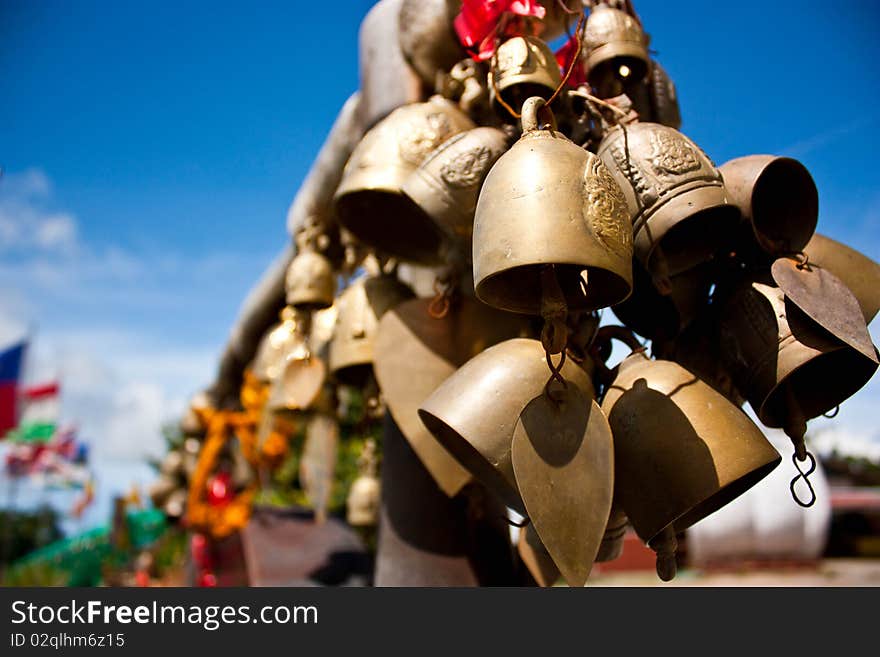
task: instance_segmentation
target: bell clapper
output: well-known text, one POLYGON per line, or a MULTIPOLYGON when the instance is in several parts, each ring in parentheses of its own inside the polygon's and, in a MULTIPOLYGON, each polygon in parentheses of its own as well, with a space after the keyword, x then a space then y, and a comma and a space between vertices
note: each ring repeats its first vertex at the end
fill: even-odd
POLYGON ((542 290, 541 313, 544 323, 541 333, 541 341, 545 351, 547 363, 552 375, 545 386, 545 394, 554 402, 558 401, 559 395, 551 390, 551 384, 555 382, 560 383, 564 389, 567 385, 564 378, 560 373, 566 358, 565 350, 568 339, 569 330, 566 321, 568 313, 567 305, 553 265, 545 265, 541 271, 541 286, 542 290), (560 353, 560 359, 558 364, 554 365, 551 357, 560 353))
POLYGON ((661 580, 667 582, 673 580, 677 573, 677 567, 676 556, 678 545, 675 531, 672 525, 667 525, 659 535, 650 541, 649 545, 656 554, 656 572, 661 580))

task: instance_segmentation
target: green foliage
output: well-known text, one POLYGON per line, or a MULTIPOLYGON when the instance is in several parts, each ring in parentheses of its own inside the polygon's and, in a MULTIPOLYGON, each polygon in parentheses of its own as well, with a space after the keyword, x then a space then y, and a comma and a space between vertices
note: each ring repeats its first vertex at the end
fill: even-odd
POLYGON ((62 533, 58 525, 58 513, 49 507, 45 505, 34 512, 22 512, 10 510, 0 510, 0 563, 8 563, 14 561, 35 550, 62 538, 62 533))

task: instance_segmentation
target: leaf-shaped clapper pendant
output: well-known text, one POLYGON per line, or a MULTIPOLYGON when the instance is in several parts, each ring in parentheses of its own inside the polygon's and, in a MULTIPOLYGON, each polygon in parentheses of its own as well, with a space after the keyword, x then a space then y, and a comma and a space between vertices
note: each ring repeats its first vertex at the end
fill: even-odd
POLYGON ((610 427, 599 406, 576 386, 569 384, 551 396, 546 393, 532 400, 521 413, 515 428, 512 443, 512 460, 516 479, 524 504, 535 530, 569 586, 584 586, 599 548, 611 507, 613 487, 613 447, 610 427))
POLYGON ((876 363, 878 359, 858 300, 850 289, 835 275, 828 270, 808 262, 800 262, 787 258, 778 258, 771 267, 772 277, 785 296, 812 319, 837 338, 876 363))

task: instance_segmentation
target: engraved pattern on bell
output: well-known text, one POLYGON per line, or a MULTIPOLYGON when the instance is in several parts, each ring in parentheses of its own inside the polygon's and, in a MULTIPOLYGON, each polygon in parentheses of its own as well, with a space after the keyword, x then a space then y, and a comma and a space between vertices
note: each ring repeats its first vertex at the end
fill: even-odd
POLYGON ((536 67, 535 63, 528 67, 530 57, 530 51, 527 41, 522 38, 514 38, 505 42, 497 51, 497 68, 507 73, 527 72, 526 68, 533 71, 536 67))
POLYGON ((487 146, 478 146, 473 149, 462 154, 444 165, 441 170, 441 176, 444 182, 451 186, 461 188, 473 187, 478 184, 486 170, 487 164, 493 154, 487 146))
POLYGON ((440 112, 432 112, 423 120, 413 121, 407 126, 401 126, 401 139, 399 143, 399 151, 402 158, 416 167, 427 157, 429 153, 449 136, 452 131, 452 127, 448 117, 440 112))
POLYGON ((584 206, 584 215, 587 226, 592 226, 597 237, 605 247, 619 254, 631 256, 633 248, 632 230, 625 198, 622 191, 604 164, 597 158, 593 158, 585 169, 584 184, 584 192, 587 201, 584 206))
POLYGON ((662 132, 652 132, 650 136, 651 145, 653 150, 649 160, 656 173, 661 176, 677 176, 699 169, 701 165, 699 157, 690 144, 677 137, 674 133, 664 131, 662 132))

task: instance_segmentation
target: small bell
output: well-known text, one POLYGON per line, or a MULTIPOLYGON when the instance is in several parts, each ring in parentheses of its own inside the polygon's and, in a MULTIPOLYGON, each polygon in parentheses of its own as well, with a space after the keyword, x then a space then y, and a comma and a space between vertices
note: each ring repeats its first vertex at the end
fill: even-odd
POLYGON ((214 409, 214 403, 207 392, 203 391, 194 395, 190 400, 189 404, 180 424, 181 431, 185 436, 198 437, 203 436, 207 428, 205 421, 206 413, 211 413, 214 409))
POLYGON ((694 375, 673 362, 648 359, 643 353, 633 353, 619 365, 618 372, 602 403, 614 435, 615 499, 640 537, 658 552, 658 572, 665 581, 674 574, 675 535, 728 503, 753 486, 780 463, 781 458, 756 425, 740 410, 694 375))
POLYGON ((866 323, 870 323, 880 309, 880 264, 854 249, 823 235, 816 233, 804 248, 811 262, 833 273, 852 291, 858 301, 863 313, 866 323))
POLYGON ((285 283, 287 305, 297 310, 310 311, 326 308, 333 304, 336 286, 335 277, 331 263, 326 257, 311 249, 299 250, 287 269, 285 283))
POLYGON ((296 352, 300 352, 304 355, 307 350, 306 340, 297 321, 297 312, 287 305, 280 314, 281 322, 270 329, 262 339, 250 368, 251 372, 260 383, 271 383, 281 374, 286 358, 296 352))
POLYGON ((338 312, 332 338, 329 345, 329 369, 339 382, 360 387, 365 384, 372 371, 374 342, 379 320, 386 311, 415 296, 412 290, 393 275, 380 274, 361 276, 344 290, 338 300, 338 312))
POLYGON ((586 23, 584 38, 584 44, 588 81, 601 98, 610 98, 623 93, 626 85, 640 81, 645 78, 649 65, 648 44, 649 40, 636 19, 625 12, 611 7, 604 3, 592 9, 586 23))
POLYGON ((424 84, 433 86, 438 73, 448 70, 465 55, 464 51, 452 27, 454 18, 459 9, 460 2, 453 0, 401 0, 398 16, 398 29, 401 52, 408 63, 418 74, 424 84))
POLYGON ((552 127, 544 129, 539 123, 538 114, 545 101, 540 98, 530 98, 523 107, 523 136, 492 167, 480 192, 474 223, 473 246, 473 269, 477 296, 489 305, 519 313, 540 314, 543 296, 541 278, 545 265, 553 265, 568 308, 572 310, 590 310, 618 303, 629 295, 632 283, 632 231, 623 194, 607 169, 597 157, 576 145, 552 127))
POLYGON ((754 237, 760 247, 770 255, 782 255, 800 252, 812 237, 818 221, 818 193, 812 177, 804 165, 792 158, 767 155, 752 155, 734 159, 723 164, 720 169, 730 199, 740 210, 744 219, 749 222, 754 237))
POLYGON ((489 74, 490 102, 498 112, 507 116, 508 111, 499 101, 499 96, 508 107, 518 112, 528 98, 537 96, 548 100, 561 84, 561 75, 558 63, 553 52, 545 42, 538 38, 530 36, 516 36, 506 40, 497 48, 492 61, 492 69, 489 74))
POLYGON ((431 218, 450 240, 464 244, 470 252, 474 215, 481 186, 489 170, 508 147, 508 137, 500 130, 488 127, 479 127, 454 136, 435 149, 403 185, 403 192, 431 218))
MULTIPOLYGON (((547 378, 547 364, 544 348, 539 340, 518 338, 505 341, 490 347, 467 362, 441 384, 419 409, 419 416, 437 440, 474 476, 508 506, 525 515, 525 509, 516 484, 511 459, 511 443, 515 424, 526 405, 542 392, 547 378)), ((596 395, 588 374, 573 362, 567 360, 560 373, 566 380, 580 388, 591 400, 596 395)))
POLYGON ((626 515, 619 506, 612 502, 612 507, 603 537, 596 558, 597 563, 612 561, 616 559, 622 554, 624 546, 624 539, 629 521, 626 515))
POLYGON ((377 525, 378 521, 381 491, 380 481, 377 475, 376 445, 374 439, 368 439, 365 444, 358 460, 359 474, 352 484, 347 499, 347 520, 350 525, 357 527, 371 527, 377 525))
POLYGON ((802 439, 806 420, 831 411, 866 384, 878 367, 877 362, 832 336, 786 298, 780 289, 756 282, 741 285, 730 295, 721 312, 720 323, 721 354, 738 390, 746 397, 762 423, 769 427, 784 428, 796 442, 802 439))
POLYGON ((615 316, 633 331, 651 340, 669 339, 675 337, 707 308, 712 281, 711 273, 705 264, 668 278, 666 294, 660 293, 651 277, 640 264, 636 263, 633 265, 634 281, 633 294, 622 303, 612 307, 615 316))
POLYGON ((623 190, 633 225, 635 255, 652 276, 662 278, 683 272, 709 259, 721 248, 729 244, 740 222, 739 211, 729 201, 721 175, 709 158, 692 141, 676 130, 659 124, 639 122, 627 125, 619 125, 606 132, 597 152, 623 190))
POLYGON ((394 257, 424 264, 438 264, 443 258, 443 235, 428 216, 401 191, 407 179, 436 147, 458 133, 475 128, 475 124, 455 104, 435 95, 427 102, 410 104, 397 109, 367 132, 350 157, 344 171, 342 180, 334 196, 335 209, 341 225, 365 244, 394 257))

